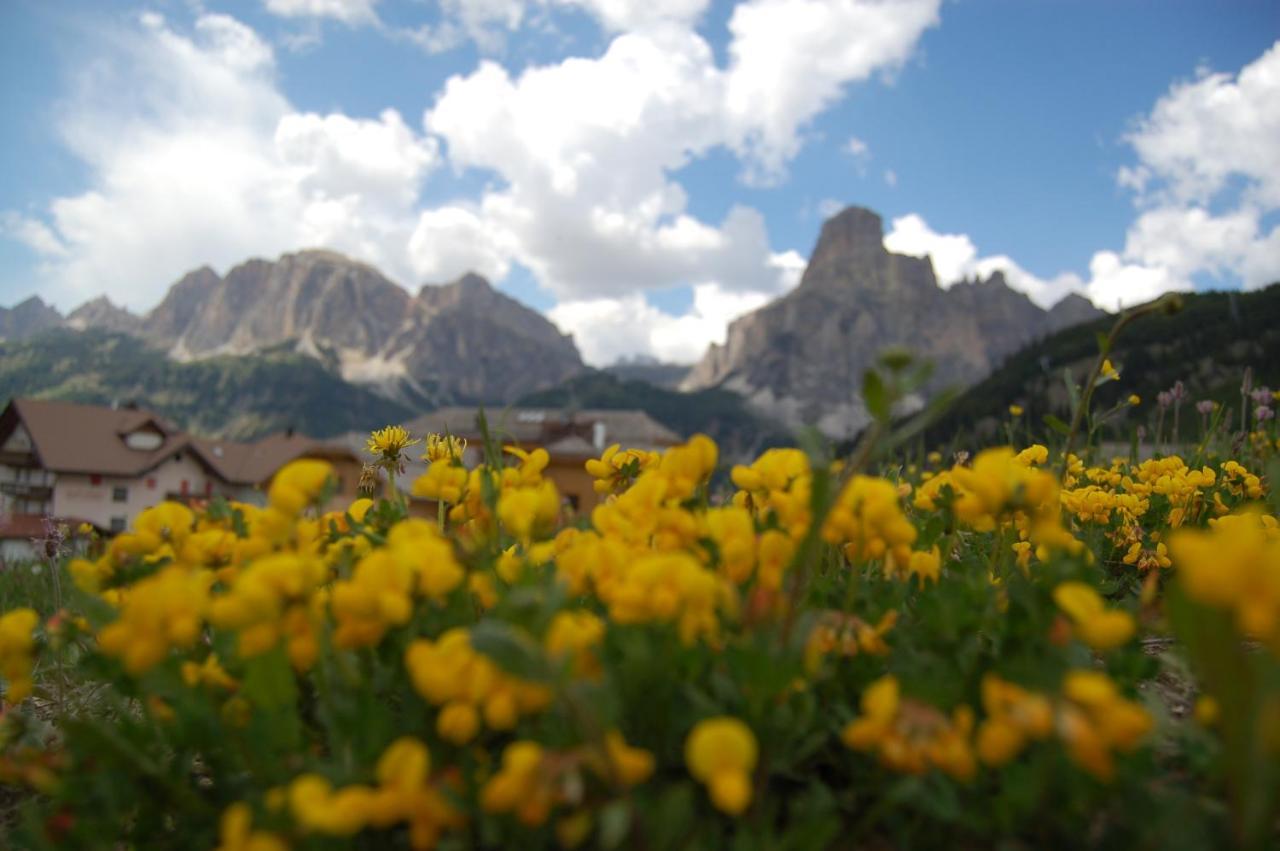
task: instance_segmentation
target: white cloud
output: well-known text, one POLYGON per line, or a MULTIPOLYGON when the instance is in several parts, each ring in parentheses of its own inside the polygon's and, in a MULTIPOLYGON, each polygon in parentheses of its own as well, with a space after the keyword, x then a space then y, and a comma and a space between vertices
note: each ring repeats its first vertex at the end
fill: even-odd
POLYGON ((657 25, 672 24, 691 26, 700 18, 709 4, 709 0, 552 0, 559 5, 581 7, 596 17, 605 28, 620 32, 638 30, 657 25))
POLYGON ((1179 202, 1207 204, 1226 189, 1233 178, 1244 178, 1249 185, 1244 194, 1250 203, 1273 208, 1280 204, 1280 116, 1280 41, 1235 75, 1202 71, 1196 80, 1174 85, 1126 137, 1138 156, 1139 164, 1120 173, 1123 184, 1179 202))
MULTIPOLYGON (((708 0, 442 0, 443 23, 422 38, 494 40, 533 24, 554 7, 575 6, 596 17, 611 40, 601 55, 529 67, 517 76, 490 60, 444 84, 423 119, 425 135, 390 109, 373 118, 298 111, 281 92, 273 50, 253 29, 224 14, 199 14, 190 29, 148 12, 137 31, 111 35, 66 106, 61 129, 71 151, 88 165, 92 180, 83 192, 52 200, 44 216, 8 217, 6 231, 40 251, 49 292, 64 308, 104 291, 136 310, 152 306, 172 280, 201 263, 224 268, 249 256, 270 256, 309 245, 325 245, 367 260, 403 281, 450 279, 471 268, 498 279, 519 262, 560 299, 565 325, 625 304, 647 318, 633 329, 653 352, 691 360, 738 313, 792 287, 803 264, 794 252, 775 253, 758 210, 732 206, 717 221, 694 215, 676 172, 717 147, 739 154, 750 174, 777 176, 800 147, 804 128, 851 83, 898 66, 909 56, 922 31, 936 22, 939 0, 804 2, 797 0, 746 0, 732 14, 727 66, 696 31, 708 0), (478 169, 492 178, 480 195, 425 209, 420 200, 421 183, 446 157, 455 170, 478 169), (648 307, 644 291, 693 286, 694 304, 686 316, 672 317, 648 307)), ((268 11, 318 24, 321 18, 391 27, 377 20, 376 1, 267 0, 268 11)), ((622 331, 598 351, 622 348, 622 331)))
POLYGON ((771 276, 767 263, 770 249, 762 217, 755 210, 734 207, 717 227, 687 215, 685 191, 667 175, 724 139, 719 109, 724 89, 707 43, 691 32, 667 29, 618 36, 600 59, 570 59, 558 65, 533 68, 514 79, 496 63, 484 62, 472 75, 452 78, 426 119, 427 127, 446 141, 452 164, 494 171, 506 184, 486 194, 482 206, 486 226, 500 241, 507 241, 547 289, 564 299, 578 300, 715 279, 734 289, 768 288, 771 276))
POLYGON ((453 280, 470 271, 494 280, 502 280, 510 270, 512 251, 486 227, 476 212, 463 206, 446 206, 422 212, 409 242, 410 259, 417 277, 422 280, 440 282, 453 280))
POLYGON ((1137 163, 1118 172, 1117 183, 1134 191, 1138 214, 1127 230, 1123 251, 1100 250, 1090 259, 1088 279, 1066 271, 1050 279, 1037 277, 1003 254, 983 257, 967 234, 938 234, 916 213, 896 219, 884 242, 891 251, 931 257, 942 285, 1001 269, 1011 285, 1046 306, 1069 291, 1081 291, 1098 306, 1111 310, 1147 301, 1167 291, 1191 290, 1196 280, 1208 275, 1228 283, 1237 278, 1248 289, 1280 281, 1280 225, 1264 233, 1262 221, 1280 209, 1280 41, 1236 74, 1201 72, 1195 81, 1175 84, 1125 137, 1137 156, 1137 163))
POLYGON ((350 24, 376 21, 375 6, 379 0, 265 0, 265 6, 268 11, 278 16, 294 18, 331 18, 350 24))
POLYGON ((1077 277, 1067 274, 1048 280, 1033 275, 1007 256, 1001 255, 982 257, 970 237, 964 234, 945 234, 934 231, 921 216, 915 213, 893 219, 891 228, 884 238, 884 245, 889 251, 915 256, 929 256, 940 286, 947 288, 962 280, 988 277, 996 271, 1002 272, 1011 287, 1026 294, 1041 307, 1049 307, 1069 292, 1085 289, 1077 277))
POLYGON ((895 171, 891 169, 886 169, 883 174, 884 183, 890 187, 896 187, 898 181, 898 177, 895 171))
POLYGON ((853 0, 825 4, 772 0, 751 0, 738 6, 731 17, 730 66, 720 68, 708 43, 690 28, 707 4, 699 2, 584 2, 607 23, 629 31, 613 39, 602 56, 531 68, 514 78, 496 62, 484 62, 470 75, 452 77, 424 121, 429 131, 444 138, 452 164, 489 170, 502 177, 503 185, 488 192, 479 206, 490 241, 507 244, 548 290, 571 302, 623 296, 634 291, 713 281, 734 292, 773 291, 769 241, 761 216, 754 210, 734 207, 718 225, 689 215, 684 189, 669 175, 715 147, 728 147, 747 159, 749 173, 777 175, 798 148, 801 127, 837 96, 844 84, 903 62, 923 30, 937 20, 937 0, 915 0, 891 4, 853 0), (774 102, 795 96, 802 104, 774 102))
POLYGON ((683 315, 674 316, 649 305, 642 294, 634 293, 614 298, 594 298, 562 302, 548 312, 551 319, 565 331, 573 335, 587 363, 601 367, 635 354, 649 354, 668 362, 691 363, 699 359, 711 343, 724 343, 728 324, 735 318, 764 305, 773 298, 794 288, 803 272, 806 260, 794 251, 771 255, 768 262, 776 278, 775 286, 767 291, 730 291, 712 281, 693 286, 693 305, 683 315))
POLYGON ((40 255, 55 257, 65 256, 66 248, 56 234, 43 222, 11 212, 0 215, 0 234, 5 234, 21 242, 40 255))
POLYGON ((175 278, 204 262, 223 268, 252 256, 271 256, 301 247, 325 245, 367 260, 404 279, 412 274, 408 246, 416 213, 417 187, 439 158, 435 143, 414 133, 393 110, 372 119, 295 112, 276 87, 273 51, 250 28, 224 15, 201 15, 189 36, 176 30, 154 13, 142 16, 142 30, 117 39, 115 51, 97 59, 67 104, 61 130, 71 150, 92 167, 92 186, 81 194, 54 199, 44 226, 51 239, 39 239, 48 294, 64 308, 104 291, 135 310, 151 307, 175 278))
POLYGON ((894 3, 877 0, 751 0, 736 7, 730 21, 732 59, 728 73, 727 112, 740 135, 736 147, 750 159, 754 178, 775 180, 801 146, 800 132, 808 122, 839 97, 847 84, 899 67, 911 56, 923 31, 937 24, 940 0, 900 0, 894 3))

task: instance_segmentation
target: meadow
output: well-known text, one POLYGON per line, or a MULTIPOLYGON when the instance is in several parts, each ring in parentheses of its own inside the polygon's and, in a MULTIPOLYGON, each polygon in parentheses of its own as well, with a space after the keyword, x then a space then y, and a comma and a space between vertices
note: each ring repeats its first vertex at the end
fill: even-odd
POLYGON ((1280 781, 1280 528, 1275 517, 1276 421, 1256 413, 1246 432, 1228 432, 1210 409, 1191 443, 1103 458, 1095 440, 1109 413, 1091 409, 1095 387, 1127 379, 1103 340, 1094 369, 1072 388, 1073 417, 1046 443, 945 456, 915 447, 933 408, 902 418, 900 402, 924 385, 928 371, 900 352, 886 355, 861 388, 874 422, 849 454, 836 458, 821 440, 766 451, 749 464, 722 464, 716 443, 701 435, 659 454, 612 447, 586 466, 609 499, 587 516, 569 516, 545 473, 547 454, 483 443, 484 462, 467 469, 457 439, 387 428, 369 436, 371 495, 339 513, 318 512, 334 483, 322 461, 296 461, 276 475, 265 504, 156 505, 114 540, 89 540, 89 556, 8 571, 0 582, 0 668, 6 705, 0 723, 0 791, 7 847, 284 849, 323 848, 1140 848, 1275 847, 1280 781), (416 517, 394 484, 408 453, 424 453, 431 465, 411 490, 439 510, 416 517))

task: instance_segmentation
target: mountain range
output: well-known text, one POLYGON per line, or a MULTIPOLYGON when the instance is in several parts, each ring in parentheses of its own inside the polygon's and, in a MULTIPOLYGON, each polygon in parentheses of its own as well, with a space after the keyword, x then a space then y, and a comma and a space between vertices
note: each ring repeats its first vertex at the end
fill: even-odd
MULTIPOLYGON (((936 382, 968 384, 984 377, 1017 347, 1064 327, 1103 315, 1080 296, 1069 296, 1046 311, 1009 286, 1001 274, 940 288, 929 258, 894 254, 884 249, 882 219, 872 211, 852 206, 826 222, 797 289, 731 323, 725 345, 713 345, 693 368, 638 359, 609 368, 621 382, 576 381, 586 370, 573 340, 539 313, 500 293, 474 273, 444 285, 425 285, 413 294, 368 265, 327 250, 308 250, 240 263, 222 276, 204 266, 175 281, 159 304, 142 316, 131 313, 101 296, 64 316, 35 297, 0 312, 0 391, 83 398, 90 388, 70 375, 27 370, 29 363, 50 361, 79 334, 96 334, 77 349, 77 357, 93 358, 96 386, 122 393, 183 399, 182 389, 161 384, 191 378, 182 370, 153 370, 145 383, 101 373, 110 364, 133 369, 139 352, 175 364, 219 364, 227 414, 206 416, 199 424, 207 430, 241 434, 276 421, 268 416, 241 420, 232 413, 243 375, 281 377, 283 365, 308 361, 308 386, 369 412, 422 411, 446 404, 507 404, 546 390, 545 398, 590 401, 583 394, 651 401, 670 418, 674 403, 668 395, 633 392, 640 382, 683 393, 690 423, 698 421, 701 404, 710 422, 724 420, 726 391, 742 397, 763 434, 814 424, 834 438, 847 437, 867 422, 858 394, 862 373, 888 345, 905 345, 937 363, 936 382), (365 398, 370 393, 395 407, 380 410, 365 398), (105 350, 129 352, 124 359, 102 355, 105 350), (53 330, 53 341, 30 348, 53 330), (330 376, 321 381, 312 366, 330 376)), ((296 413, 284 413, 300 428, 328 430, 300 412, 326 409, 295 398, 296 413)))
POLYGON ((1009 286, 999 271, 982 280, 959 283, 947 289, 940 288, 929 258, 893 254, 884 247, 882 218, 871 210, 852 206, 825 222, 799 285, 788 294, 731 322, 724 345, 713 345, 680 384, 683 390, 723 387, 743 395, 756 410, 790 426, 814 425, 833 438, 851 437, 870 420, 859 394, 863 372, 887 346, 904 346, 935 363, 935 384, 969 384, 983 377, 1020 346, 1068 326, 1103 315, 1082 296, 1070 295, 1046 311, 1009 286))
POLYGON ((509 402, 532 390, 555 384, 584 368, 575 344, 543 316, 495 290, 485 279, 471 273, 448 285, 423 287, 414 296, 372 267, 330 251, 310 250, 287 254, 274 261, 252 259, 233 268, 222 278, 207 266, 190 272, 172 285, 160 304, 143 316, 134 315, 101 297, 83 305, 64 318, 35 298, 0 313, 0 336, 22 340, 51 327, 92 328, 134 335, 162 349, 172 360, 191 361, 218 355, 244 355, 285 344, 324 363, 345 381, 370 386, 385 396, 419 409, 452 402, 509 402))

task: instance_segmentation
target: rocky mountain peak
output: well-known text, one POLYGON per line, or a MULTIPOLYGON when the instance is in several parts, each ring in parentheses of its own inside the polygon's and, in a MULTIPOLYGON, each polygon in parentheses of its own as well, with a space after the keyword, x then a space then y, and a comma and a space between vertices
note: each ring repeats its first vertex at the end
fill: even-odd
POLYGON ((140 328, 142 319, 127 310, 116 305, 107 296, 103 295, 82 304, 68 315, 66 322, 67 326, 80 330, 95 328, 128 333, 135 332, 140 328))
POLYGON ((886 346, 901 345, 934 362, 939 384, 965 384, 980 378, 1021 345, 1077 320, 1075 301, 1058 313, 1047 312, 1010 286, 1001 272, 941 289, 929 258, 893 254, 883 246, 883 223, 878 213, 852 206, 825 222, 799 286, 783 297, 731 322, 724 346, 713 345, 680 385, 686 391, 721 386, 742 393, 758 411, 794 426, 812 425, 835 437, 852 437, 868 420, 857 390, 863 373, 886 346))
POLYGON ((33 295, 10 308, 0 308, 0 338, 14 340, 27 338, 47 329, 59 326, 63 323, 63 318, 57 310, 44 302, 39 296, 33 295))
POLYGON ((873 211, 862 207, 850 206, 826 221, 823 225, 810 259, 811 265, 850 256, 863 254, 874 255, 887 253, 883 245, 883 224, 881 216, 873 211))
POLYGON ((469 274, 448 285, 423 287, 416 298, 373 266, 327 249, 309 249, 281 255, 277 260, 252 259, 236 266, 222 278, 206 267, 184 276, 143 322, 139 334, 167 347, 172 357, 184 360, 225 353, 249 353, 292 342, 300 352, 331 361, 346 380, 375 385, 389 396, 416 404, 456 401, 510 401, 520 393, 559 382, 583 367, 576 347, 543 316, 499 292, 479 275, 469 274))

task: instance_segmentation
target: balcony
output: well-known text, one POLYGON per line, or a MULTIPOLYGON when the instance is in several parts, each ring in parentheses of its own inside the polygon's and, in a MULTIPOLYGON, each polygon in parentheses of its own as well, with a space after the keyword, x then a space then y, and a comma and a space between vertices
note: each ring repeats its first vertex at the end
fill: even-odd
POLYGON ((0 485, 0 493, 18 500, 26 500, 36 502, 45 502, 51 500, 53 490, 51 485, 12 481, 2 481, 0 485))

